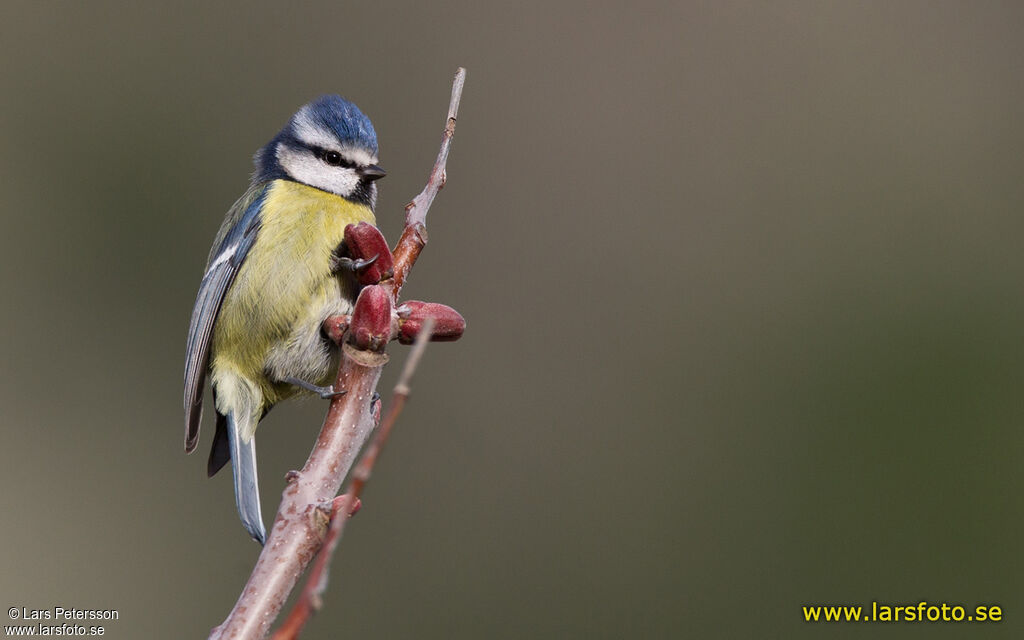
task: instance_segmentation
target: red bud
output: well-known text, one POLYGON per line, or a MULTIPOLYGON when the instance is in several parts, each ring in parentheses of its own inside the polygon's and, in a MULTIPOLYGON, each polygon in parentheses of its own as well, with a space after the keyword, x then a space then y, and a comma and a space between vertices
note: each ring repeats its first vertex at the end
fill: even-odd
POLYGON ((356 271, 356 278, 360 284, 367 285, 376 284, 385 279, 392 277, 394 264, 392 254, 385 239, 376 227, 366 222, 361 222, 357 224, 351 224, 346 227, 344 233, 344 239, 350 258, 354 260, 374 261, 369 265, 356 271))
POLYGON ((343 337, 350 323, 351 317, 346 315, 329 316, 323 323, 322 328, 327 336, 336 344, 340 344, 343 337))
MULTIPOLYGON (((337 514, 338 511, 344 507, 350 498, 350 494, 346 493, 336 497, 332 501, 332 517, 337 514)), ((349 517, 353 516, 360 511, 362 504, 360 499, 356 498, 350 506, 349 517)))
POLYGON ((359 349, 377 351, 382 351, 391 336, 392 304, 390 296, 384 288, 378 285, 372 285, 364 288, 357 299, 349 327, 352 343, 359 349))
POLYGON ((418 301, 408 301, 403 303, 399 309, 400 325, 399 341, 404 344, 411 344, 415 340, 427 318, 433 318, 435 323, 430 337, 430 341, 454 341, 461 337, 466 327, 466 321, 456 310, 443 304, 418 301))

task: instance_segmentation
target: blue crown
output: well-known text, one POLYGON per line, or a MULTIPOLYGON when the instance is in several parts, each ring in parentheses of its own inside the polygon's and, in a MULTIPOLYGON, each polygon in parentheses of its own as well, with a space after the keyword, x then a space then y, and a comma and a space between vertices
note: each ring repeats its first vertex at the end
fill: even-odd
POLYGON ((302 108, 314 122, 334 132, 339 142, 366 149, 376 155, 378 150, 377 136, 369 118, 362 113, 356 105, 337 95, 324 95, 302 108))
POLYGON ((277 160, 275 151, 279 142, 295 148, 303 145, 296 135, 297 123, 302 117, 318 129, 331 133, 341 145, 365 149, 376 156, 378 152, 377 136, 370 120, 356 105, 337 95, 332 94, 323 96, 302 107, 289 121, 288 125, 277 134, 272 140, 255 154, 254 160, 256 168, 252 178, 254 183, 278 178, 282 178, 286 175, 277 160))

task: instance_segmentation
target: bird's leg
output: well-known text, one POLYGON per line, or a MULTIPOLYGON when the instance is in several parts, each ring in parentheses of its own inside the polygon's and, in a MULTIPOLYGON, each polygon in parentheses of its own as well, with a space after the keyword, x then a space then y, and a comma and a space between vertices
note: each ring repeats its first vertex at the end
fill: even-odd
POLYGON ((331 399, 345 394, 348 390, 335 390, 334 385, 324 386, 319 386, 303 380, 293 377, 285 377, 283 381, 299 387, 318 395, 323 399, 331 399))

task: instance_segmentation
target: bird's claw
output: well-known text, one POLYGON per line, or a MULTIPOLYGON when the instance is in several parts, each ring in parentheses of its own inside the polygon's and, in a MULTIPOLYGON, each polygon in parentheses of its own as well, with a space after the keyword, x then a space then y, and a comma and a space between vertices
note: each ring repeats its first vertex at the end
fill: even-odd
POLYGON ((360 271, 372 265, 379 258, 379 253, 368 259, 354 259, 342 256, 336 256, 333 260, 334 272, 344 269, 354 272, 360 271))

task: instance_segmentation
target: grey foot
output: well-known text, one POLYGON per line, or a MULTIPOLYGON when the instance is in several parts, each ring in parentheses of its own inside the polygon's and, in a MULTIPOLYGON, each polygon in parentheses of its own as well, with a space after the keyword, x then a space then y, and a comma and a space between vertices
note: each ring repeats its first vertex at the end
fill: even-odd
POLYGON ((346 394, 347 390, 335 390, 333 385, 327 386, 319 386, 294 377, 286 377, 283 381, 302 388, 318 395, 324 399, 330 399, 346 394))

